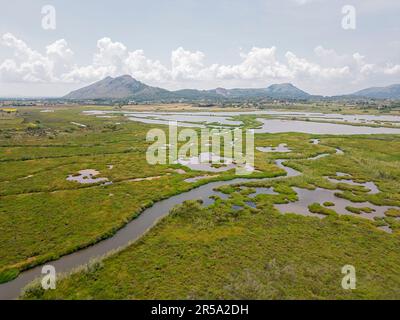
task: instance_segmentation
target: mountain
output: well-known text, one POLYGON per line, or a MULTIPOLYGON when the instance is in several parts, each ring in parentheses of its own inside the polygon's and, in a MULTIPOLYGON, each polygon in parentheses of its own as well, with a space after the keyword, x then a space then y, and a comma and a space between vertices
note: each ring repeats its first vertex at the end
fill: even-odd
POLYGON ((219 88, 208 90, 185 89, 176 91, 170 91, 160 88, 149 86, 135 79, 128 75, 124 75, 116 78, 108 77, 91 85, 72 92, 63 97, 64 99, 77 100, 92 100, 96 99, 113 100, 125 100, 129 99, 137 101, 191 101, 208 100, 217 101, 233 99, 239 100, 254 99, 306 99, 312 96, 289 83, 272 85, 267 88, 253 89, 231 89, 219 88))
POLYGON ((141 100, 152 99, 158 99, 161 97, 172 98, 173 94, 167 90, 149 86, 135 79, 128 75, 124 75, 116 78, 108 77, 93 84, 83 88, 73 91, 62 98, 69 99, 79 100, 102 99, 125 99, 129 98, 141 100))
POLYGON ((290 99, 305 99, 311 97, 311 95, 299 89, 293 85, 289 83, 285 83, 283 84, 273 84, 267 88, 245 89, 229 89, 219 88, 208 91, 222 96, 226 98, 255 98, 290 99))
POLYGON ((306 99, 310 97, 310 94, 306 93, 306 92, 301 90, 293 85, 289 83, 285 83, 283 84, 274 84, 268 87, 266 90, 267 95, 273 98, 279 99, 283 98, 300 99, 306 99))
POLYGON ((394 84, 394 85, 383 87, 373 87, 362 90, 354 93, 353 96, 354 96, 377 99, 400 99, 400 84, 394 84))
POLYGON ((179 97, 179 99, 190 100, 223 100, 224 98, 223 96, 218 94, 212 90, 204 90, 188 89, 184 89, 182 90, 174 91, 175 96, 179 97))

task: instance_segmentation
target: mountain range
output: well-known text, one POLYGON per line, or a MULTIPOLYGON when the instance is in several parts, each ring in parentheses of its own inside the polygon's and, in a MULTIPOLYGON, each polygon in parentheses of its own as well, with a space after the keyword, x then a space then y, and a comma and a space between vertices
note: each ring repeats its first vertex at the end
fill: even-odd
MULTIPOLYGON (((73 91, 62 98, 70 100, 133 100, 138 102, 149 101, 180 101, 184 100, 188 101, 205 100, 221 101, 226 100, 263 99, 278 99, 303 100, 321 98, 321 96, 314 96, 300 89, 289 83, 278 84, 274 84, 266 88, 252 89, 232 89, 218 88, 210 90, 182 89, 184 90, 171 91, 156 87, 149 86, 133 78, 129 75, 124 75, 116 78, 108 77, 93 84, 83 88, 73 91)), ((400 99, 400 85, 391 85, 393 86, 370 88, 362 90, 350 95, 339 96, 341 97, 354 97, 380 99, 400 99)))
POLYGON ((354 96, 370 98, 377 99, 400 99, 400 84, 394 84, 396 85, 392 85, 384 87, 373 87, 362 90, 357 92, 353 94, 354 96))

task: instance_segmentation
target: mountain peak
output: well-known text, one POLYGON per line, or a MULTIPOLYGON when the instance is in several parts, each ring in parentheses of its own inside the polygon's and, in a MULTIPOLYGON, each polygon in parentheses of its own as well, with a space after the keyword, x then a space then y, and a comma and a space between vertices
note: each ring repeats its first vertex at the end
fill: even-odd
POLYGON ((291 83, 282 83, 278 84, 273 84, 268 87, 296 87, 291 83))
POLYGON ((290 83, 283 83, 281 84, 273 84, 269 86, 266 90, 268 94, 269 95, 274 98, 286 98, 301 99, 309 97, 310 95, 304 91, 301 90, 292 84, 290 83))
POLYGON ((120 80, 131 81, 135 81, 140 82, 134 78, 130 75, 126 74, 127 75, 122 75, 115 78, 113 79, 116 80, 120 80))
POLYGON ((361 90, 352 94, 355 96, 367 98, 380 99, 400 99, 400 84, 394 84, 384 87, 373 87, 361 90))
POLYGON ((123 75, 118 77, 108 77, 93 84, 88 86, 72 92, 65 96, 64 98, 69 99, 83 100, 90 99, 124 99, 132 97, 141 93, 145 91, 153 93, 156 91, 165 91, 162 89, 154 88, 146 85, 129 75, 123 75))

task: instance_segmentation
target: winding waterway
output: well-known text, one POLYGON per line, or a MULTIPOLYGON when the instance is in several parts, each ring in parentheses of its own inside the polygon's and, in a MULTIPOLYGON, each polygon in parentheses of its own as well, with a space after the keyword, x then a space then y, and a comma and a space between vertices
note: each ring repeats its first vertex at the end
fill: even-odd
MULTIPOLYGON (((65 273, 70 272, 78 267, 88 263, 93 259, 101 257, 109 253, 127 246, 142 236, 160 220, 168 214, 172 208, 188 200, 198 199, 203 201, 203 205, 209 205, 214 202, 210 197, 214 195, 226 197, 213 189, 226 185, 241 184, 254 181, 267 181, 281 179, 282 175, 278 177, 261 179, 249 178, 239 178, 229 181, 223 181, 211 182, 191 190, 158 202, 151 207, 144 210, 140 215, 118 231, 113 236, 98 243, 70 254, 66 255, 55 261, 47 263, 55 267, 57 273, 65 273)), ((35 279, 41 277, 42 266, 38 266, 31 269, 21 272, 17 278, 9 282, 0 285, 0 300, 11 299, 15 299, 19 297, 23 288, 35 279)), ((294 177, 302 174, 302 173, 283 164, 288 159, 278 159, 274 163, 286 172, 286 177, 294 177)), ((309 159, 310 161, 318 159, 322 157, 329 156, 329 154, 323 154, 309 159)), ((344 154, 341 150, 337 149, 336 154, 344 154)))
MULTIPOLYGON (((230 181, 219 181, 206 184, 191 190, 158 202, 151 207, 145 210, 135 219, 122 228, 113 236, 89 247, 85 248, 73 253, 66 255, 55 261, 47 263, 55 267, 57 273, 67 273, 80 266, 90 262, 93 259, 101 257, 112 251, 125 247, 139 238, 143 235, 162 218, 166 216, 172 208, 188 200, 198 199, 203 201, 205 205, 211 204, 210 199, 211 195, 220 195, 213 189, 222 186, 254 181, 260 181, 260 179, 238 178, 230 181)), ((9 282, 0 285, 0 300, 11 299, 16 299, 20 294, 22 289, 28 284, 37 278, 42 276, 42 266, 38 266, 31 269, 21 272, 17 278, 9 282)), ((292 177, 302 174, 299 172, 282 164, 285 160, 276 160, 276 165, 286 171, 286 177, 292 177)), ((279 179, 279 177, 265 179, 268 180, 279 179)))

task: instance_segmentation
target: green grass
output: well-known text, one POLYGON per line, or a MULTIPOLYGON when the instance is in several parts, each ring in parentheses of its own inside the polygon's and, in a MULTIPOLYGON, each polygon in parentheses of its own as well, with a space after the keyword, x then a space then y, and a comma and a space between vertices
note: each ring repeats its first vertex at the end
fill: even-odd
POLYGON ((392 208, 390 209, 386 212, 385 213, 386 216, 390 217, 394 217, 396 218, 400 217, 400 210, 398 209, 394 209, 392 208))
MULTIPOLYGON (((145 138, 148 131, 152 126, 128 121, 121 117, 109 119, 101 119, 80 114, 87 107, 59 108, 53 113, 40 113, 38 109, 26 108, 20 111, 19 125, 12 130, 5 129, 0 132, 0 234, 0 283, 9 280, 11 275, 17 274, 13 270, 23 270, 72 252, 109 237, 129 221, 138 216, 143 209, 160 200, 193 188, 207 182, 202 180, 194 184, 186 184, 183 180, 200 174, 186 168, 186 174, 179 174, 172 170, 178 165, 162 165, 152 166, 147 163, 145 156, 148 145, 145 138), (107 178, 114 183, 108 186, 80 184, 66 180, 66 176, 75 174, 82 169, 97 169, 101 177, 107 178), (163 178, 150 181, 131 182, 133 178, 161 176, 163 178), (27 128, 24 123, 40 123, 40 129, 27 128), (70 122, 84 123, 88 128, 79 128, 70 122), (122 123, 115 127, 116 122, 122 123), (112 171, 108 168, 113 165, 112 171)), ((258 166, 263 172, 253 175, 257 177, 277 176, 284 173, 274 165, 258 160, 258 166)), ((218 180, 226 180, 235 178, 234 171, 219 174, 218 180)))
POLYGON ((374 210, 368 207, 361 207, 363 208, 348 206, 346 208, 347 211, 357 214, 368 213, 372 213, 373 211, 374 210))
MULTIPOLYGON (((284 154, 255 152, 255 164, 259 171, 254 177, 279 177, 285 173, 273 164, 276 159, 285 157, 289 166, 304 173, 298 177, 247 183, 248 190, 235 186, 221 187, 221 191, 231 196, 228 200, 217 199, 214 206, 203 208, 196 202, 189 202, 178 208, 135 244, 58 282, 56 291, 46 292, 37 287, 31 288, 24 298, 69 299, 175 299, 186 298, 329 299, 400 298, 400 255, 397 250, 400 238, 400 223, 396 220, 397 211, 388 211, 386 218, 374 221, 352 216, 340 216, 325 203, 310 205, 310 211, 326 215, 323 219, 290 214, 282 215, 274 208, 274 204, 298 200, 292 187, 338 189, 337 196, 356 202, 368 201, 376 205, 400 206, 400 137, 392 135, 356 136, 324 136, 289 133, 285 134, 262 134, 256 136, 256 147, 286 143, 293 152, 284 154), (382 192, 370 195, 364 187, 330 183, 325 176, 336 176, 336 172, 348 172, 355 181, 373 181, 382 192), (341 266, 351 264, 357 268, 357 291, 344 291, 341 287, 341 266), (259 195, 252 200, 248 197, 253 187, 272 187, 278 195, 259 195), (329 156, 312 162, 305 159, 327 152, 329 156), (388 234, 378 229, 382 225, 390 225, 394 234, 388 234), (320 138, 320 146, 309 143, 310 138, 320 138), (244 202, 255 201, 257 208, 249 208, 244 202), (345 155, 334 155, 337 147, 345 151, 345 155), (242 206, 244 210, 234 211, 232 205, 242 206)), ((128 121, 122 117, 100 119, 80 114, 91 107, 57 108, 54 113, 41 113, 36 108, 23 108, 14 119, 0 120, 0 282, 10 281, 20 271, 84 247, 108 237, 155 202, 207 182, 235 178, 234 172, 222 173, 216 178, 189 184, 182 180, 204 174, 185 169, 187 173, 181 175, 172 170, 180 166, 149 166, 144 157, 149 144, 145 142, 146 133, 152 126, 128 121), (108 186, 79 184, 66 181, 66 177, 83 169, 94 169, 114 183, 108 186), (132 178, 163 176, 153 181, 129 182, 132 178), (84 123, 87 128, 79 128, 70 122, 84 123)), ((258 125, 252 117, 244 117, 246 127, 258 125)))
POLYGON ((336 205, 332 202, 325 202, 322 204, 326 207, 331 207, 336 205))
POLYGON ((335 215, 337 214, 334 210, 326 208, 322 206, 318 203, 314 203, 308 206, 309 210, 309 211, 313 213, 320 214, 328 216, 331 215, 335 215))
POLYGON ((19 274, 19 270, 17 269, 9 269, 5 271, 4 270, 1 274, 0 272, 0 284, 3 283, 5 283, 12 280, 18 276, 19 274))
POLYGON ((371 299, 400 298, 398 289, 400 285, 399 238, 374 229, 367 223, 354 226, 345 219, 330 217, 325 219, 307 218, 295 215, 283 215, 270 208, 256 211, 244 210, 234 214, 223 202, 210 209, 205 209, 195 202, 189 202, 175 210, 139 241, 121 252, 106 259, 94 270, 90 268, 72 275, 57 283, 57 290, 44 292, 40 287, 35 286, 26 292, 25 299, 371 299), (342 279, 341 268, 347 264, 355 265, 357 272, 357 291, 343 290, 340 284, 342 279))

